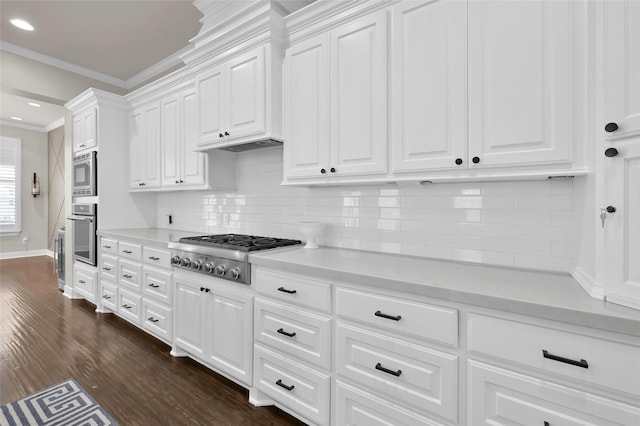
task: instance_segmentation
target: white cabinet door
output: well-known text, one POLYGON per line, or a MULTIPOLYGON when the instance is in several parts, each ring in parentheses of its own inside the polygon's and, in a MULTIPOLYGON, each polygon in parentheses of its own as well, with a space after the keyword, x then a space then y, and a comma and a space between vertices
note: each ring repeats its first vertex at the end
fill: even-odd
POLYGON ((161 101, 161 130, 162 152, 162 186, 174 186, 180 183, 181 175, 181 142, 179 101, 179 97, 175 95, 161 101))
POLYGON ((97 146, 97 107, 93 107, 85 111, 74 116, 73 123, 73 130, 74 152, 75 152, 97 146))
POLYGON ((174 308, 174 345, 188 352, 193 355, 202 359, 205 354, 206 302, 205 292, 204 294, 200 285, 188 281, 176 276, 175 281, 174 308))
POLYGON ((230 293, 210 286, 212 292, 207 294, 207 315, 206 319, 207 361, 218 368, 248 385, 252 385, 253 313, 253 296, 249 293, 241 295, 230 293))
POLYGON ((571 68, 572 1, 533 1, 521 2, 499 1, 470 1, 468 5, 468 38, 469 156, 471 167, 506 166, 525 164, 562 163, 571 161, 572 97, 571 68))
POLYGON ((160 166, 160 152, 161 147, 160 134, 160 107, 158 103, 154 103, 144 106, 133 111, 130 123, 130 187, 133 189, 146 189, 159 187, 161 183, 160 166))
POLYGON ((266 108, 265 99, 265 81, 264 48, 261 47, 226 63, 227 110, 228 111, 225 138, 237 138, 265 132, 265 112, 266 108))
POLYGON ((606 133, 610 139, 615 139, 640 135, 640 24, 640 3, 636 0, 602 1, 604 9, 604 56, 603 60, 604 66, 605 123, 616 123, 619 128, 614 131, 606 133))
POLYGON ((391 61, 392 73, 392 109, 391 148, 390 152, 393 172, 465 167, 467 156, 467 7, 464 1, 440 1, 428 2, 405 2, 397 4, 393 9, 393 56, 391 61))
POLYGON ((640 237, 640 139, 637 138, 618 143, 617 147, 619 154, 612 158, 605 158, 605 178, 607 183, 606 196, 606 203, 616 208, 615 213, 609 213, 605 223, 605 235, 606 271, 605 294, 608 301, 640 309, 640 237))
POLYGON ((182 138, 181 157, 182 177, 183 185, 205 185, 207 177, 206 161, 206 154, 195 151, 198 141, 198 99, 195 90, 187 90, 181 94, 181 112, 182 138))
POLYGON ((199 138, 200 142, 214 142, 222 140, 224 136, 225 116, 224 118, 225 105, 224 66, 219 66, 198 75, 196 79, 196 88, 198 96, 199 138))
POLYGON ((329 166, 329 69, 328 52, 329 36, 324 34, 291 47, 286 53, 285 66, 285 139, 284 150, 285 178, 320 176, 321 169, 329 166))
POLYGON ((340 27, 330 33, 331 91, 331 160, 327 174, 344 175, 386 173, 387 149, 387 23, 388 16, 387 11, 382 11, 357 21, 340 27))

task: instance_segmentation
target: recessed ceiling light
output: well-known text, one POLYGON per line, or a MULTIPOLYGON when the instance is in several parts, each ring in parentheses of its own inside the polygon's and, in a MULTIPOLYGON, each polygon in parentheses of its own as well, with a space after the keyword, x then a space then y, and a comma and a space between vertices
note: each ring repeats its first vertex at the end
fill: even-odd
POLYGON ((35 107, 41 107, 41 104, 40 104, 33 102, 29 102, 28 105, 35 107))
POLYGON ((22 121, 23 119, 19 117, 12 116, 11 119, 18 121, 22 121))
POLYGON ((15 26, 21 29, 28 31, 33 31, 34 27, 28 22, 22 19, 12 19, 10 22, 15 26))

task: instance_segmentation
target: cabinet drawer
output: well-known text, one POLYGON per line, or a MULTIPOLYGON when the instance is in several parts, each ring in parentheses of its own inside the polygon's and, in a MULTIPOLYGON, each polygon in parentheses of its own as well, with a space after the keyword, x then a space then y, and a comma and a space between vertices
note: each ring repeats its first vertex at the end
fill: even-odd
POLYGON ((316 365, 327 370, 331 369, 331 318, 311 313, 256 297, 255 302, 255 339, 261 342, 270 345, 287 354, 297 357, 302 360, 316 365))
POLYGON ((168 342, 170 342, 172 338, 172 309, 162 306, 145 299, 142 300, 142 322, 143 328, 152 334, 168 342))
POLYGON ((142 272, 142 265, 139 263, 120 259, 118 263, 118 281, 121 287, 137 292, 141 292, 142 272))
POLYGON ((369 394, 359 389, 337 380, 336 383, 335 397, 336 425, 355 425, 378 426, 400 425, 423 426, 445 426, 442 424, 426 418, 416 413, 391 403, 387 400, 369 394))
POLYGON ((100 250, 101 248, 101 253, 105 253, 117 255, 118 253, 118 241, 116 240, 105 238, 101 238, 100 243, 101 245, 100 250))
POLYGON ((117 300, 118 288, 115 284, 102 280, 101 279, 100 286, 100 296, 101 302, 103 306, 114 311, 117 310, 116 306, 117 300))
POLYGON ((143 247, 143 255, 142 253, 143 263, 156 266, 167 269, 171 269, 171 265, 170 261, 171 255, 170 251, 166 250, 159 249, 147 247, 143 247))
POLYGON ((151 267, 145 265, 143 268, 143 277, 142 281, 143 287, 143 294, 167 305, 171 305, 172 301, 172 272, 151 267))
POLYGON ((359 321, 376 328, 402 333, 456 347, 458 346, 458 319, 457 310, 448 308, 414 302, 391 297, 371 294, 348 289, 339 288, 336 293, 336 311, 339 316, 359 321))
POLYGON ((425 410, 455 422, 457 417, 458 356, 444 353, 422 346, 417 345, 338 322, 336 329, 336 372, 342 376, 361 383, 386 397, 409 405, 414 409, 425 410))
POLYGON ((142 260, 142 246, 140 245, 133 244, 120 241, 118 244, 118 255, 124 258, 140 261, 142 260))
POLYGON ((256 345, 254 355, 255 386, 269 396, 312 422, 321 425, 328 425, 330 416, 330 376, 314 370, 271 351, 256 345))
POLYGON ((118 294, 118 302, 117 311, 119 315, 135 324, 140 325, 141 311, 141 297, 124 289, 120 288, 118 294))
POLYGON ((106 254, 102 254, 100 257, 100 264, 99 266, 100 270, 101 278, 109 280, 115 283, 119 280, 117 275, 118 271, 118 258, 114 256, 106 254))
POLYGON ((300 276, 281 273, 269 270, 257 269, 255 277, 256 290, 264 295, 291 303, 328 313, 331 313, 331 284, 326 282, 315 280, 300 276))
POLYGON ((636 425, 640 424, 640 408, 535 378, 471 360, 469 364, 469 424, 474 425, 508 426, 515 425, 552 425, 575 426, 594 425, 603 426, 636 425))
POLYGON ((605 340, 518 322, 476 314, 469 314, 468 345, 469 351, 488 355, 528 367, 542 370, 555 376, 559 375, 626 392, 640 397, 640 348, 605 340), (583 366, 568 363, 574 361, 583 366))
POLYGON ((97 272, 94 270, 85 269, 81 266, 75 263, 74 268, 74 290, 80 295, 94 304, 96 302, 97 288, 97 272))

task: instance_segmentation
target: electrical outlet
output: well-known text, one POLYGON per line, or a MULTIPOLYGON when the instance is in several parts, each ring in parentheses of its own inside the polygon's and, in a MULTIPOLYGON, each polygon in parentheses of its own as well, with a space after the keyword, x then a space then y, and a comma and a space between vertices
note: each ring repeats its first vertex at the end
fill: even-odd
POLYGON ((22 243, 24 244, 28 244, 30 240, 29 241, 29 237, 25 237, 22 239, 22 243))

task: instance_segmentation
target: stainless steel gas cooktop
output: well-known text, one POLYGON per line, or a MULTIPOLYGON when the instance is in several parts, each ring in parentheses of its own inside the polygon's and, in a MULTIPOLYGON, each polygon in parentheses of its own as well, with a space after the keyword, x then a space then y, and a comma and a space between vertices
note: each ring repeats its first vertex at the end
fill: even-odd
POLYGON ((216 234, 182 238, 177 242, 169 242, 169 247, 172 251, 172 263, 174 267, 204 274, 249 285, 250 281, 250 264, 248 260, 249 254, 251 252, 301 244, 301 240, 296 240, 249 235, 235 234, 216 234))

